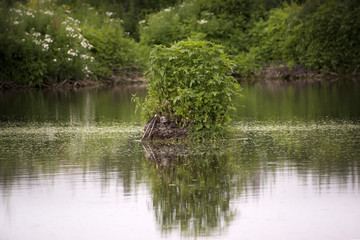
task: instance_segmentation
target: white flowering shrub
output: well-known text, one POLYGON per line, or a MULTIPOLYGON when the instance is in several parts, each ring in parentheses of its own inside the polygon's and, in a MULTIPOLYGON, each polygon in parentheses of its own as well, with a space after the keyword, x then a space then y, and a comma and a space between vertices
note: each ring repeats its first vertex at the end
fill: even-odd
POLYGON ((108 76, 113 74, 112 69, 127 66, 140 65, 140 56, 144 55, 141 47, 132 40, 126 37, 121 27, 122 21, 112 12, 99 13, 85 5, 86 9, 82 8, 81 10, 71 9, 67 6, 58 6, 51 2, 43 3, 39 6, 32 7, 31 2, 27 5, 15 4, 11 9, 0 9, 0 80, 6 80, 33 86, 40 86, 45 82, 56 82, 78 80, 108 76))
POLYGON ((142 44, 154 45, 161 44, 168 46, 170 46, 173 42, 182 40, 191 34, 191 28, 184 24, 183 25, 181 17, 177 12, 178 9, 172 8, 167 8, 155 14, 151 14, 146 20, 139 21, 140 37, 142 44))
POLYGON ((0 41, 2 43, 0 48, 1 54, 5 56, 1 61, 0 76, 3 80, 8 80, 23 84, 34 86, 42 85, 43 81, 52 82, 57 82, 65 80, 80 79, 88 78, 92 74, 91 67, 95 60, 90 51, 93 47, 90 43, 82 34, 80 27, 80 21, 73 18, 68 15, 63 7, 58 7, 49 3, 46 9, 35 10, 28 6, 17 4, 12 8, 8 9, 6 19, 1 19, 2 24, 6 25, 7 31, 1 33, 0 41))
MULTIPOLYGON (((86 12, 87 13, 87 17, 83 19, 83 23, 82 28, 84 36, 88 39, 92 46, 91 51, 96 60, 94 67, 97 77, 107 77, 112 75, 120 69, 124 67, 129 67, 137 69, 141 69, 150 51, 149 47, 143 46, 128 37, 128 33, 124 32, 122 25, 123 25, 123 20, 116 17, 116 13, 112 12, 105 12, 105 14, 100 14, 89 7, 86 12)), ((83 6, 82 11, 86 10, 86 5, 83 6)))
POLYGON ((183 40, 189 37, 193 39, 201 40, 204 39, 212 40, 210 36, 212 31, 216 31, 218 23, 215 14, 206 10, 205 10, 199 1, 184 1, 184 2, 174 7, 164 9, 154 14, 149 15, 147 18, 139 22, 140 36, 141 42, 145 44, 155 45, 160 44, 169 46, 178 41, 183 40))
POLYGON ((199 0, 184 0, 174 7, 163 9, 157 13, 149 15, 143 20, 138 23, 141 42, 145 44, 156 45, 161 44, 166 46, 170 46, 175 42, 189 38, 199 40, 207 40, 224 46, 226 51, 232 55, 245 50, 246 44, 245 32, 252 23, 252 18, 261 18, 264 10, 262 2, 267 0, 252 1, 248 0, 223 0, 219 1, 199 0))

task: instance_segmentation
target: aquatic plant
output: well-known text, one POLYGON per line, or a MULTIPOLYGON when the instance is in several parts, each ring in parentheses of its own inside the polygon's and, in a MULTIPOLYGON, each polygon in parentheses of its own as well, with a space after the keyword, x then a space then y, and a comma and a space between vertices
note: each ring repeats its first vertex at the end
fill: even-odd
POLYGON ((227 123, 231 122, 230 112, 235 110, 234 103, 234 99, 240 95, 241 86, 229 74, 234 65, 225 53, 222 46, 206 41, 194 41, 189 39, 177 43, 170 47, 166 47, 162 45, 156 46, 150 55, 149 63, 150 65, 147 75, 149 77, 148 96, 142 106, 144 115, 148 121, 157 116, 165 116, 173 122, 182 127, 187 127, 191 129, 192 136, 207 137, 213 137, 222 135, 225 131, 227 123))

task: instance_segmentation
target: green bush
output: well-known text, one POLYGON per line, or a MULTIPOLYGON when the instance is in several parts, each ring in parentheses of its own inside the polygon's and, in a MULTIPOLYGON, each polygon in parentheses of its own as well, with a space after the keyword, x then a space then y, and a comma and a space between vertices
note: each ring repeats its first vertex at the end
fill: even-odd
POLYGON ((248 50, 240 53, 235 57, 237 64, 236 70, 243 74, 247 74, 260 71, 264 65, 281 62, 291 66, 296 63, 301 64, 312 70, 331 71, 346 74, 354 72, 360 64, 360 16, 358 13, 360 10, 360 6, 359 2, 348 0, 349 1, 331 0, 333 1, 308 2, 304 5, 300 6, 295 4, 289 5, 285 5, 281 8, 273 9, 266 20, 261 20, 256 23, 253 28, 248 31, 249 43, 248 50))
POLYGON ((182 23, 182 19, 174 8, 167 8, 155 14, 150 15, 147 19, 139 22, 140 28, 140 39, 143 44, 152 45, 162 44, 168 46, 170 46, 176 41, 182 40, 188 36, 188 30, 186 25, 182 23))
POLYGON ((123 20, 116 18, 116 12, 105 12, 105 14, 99 14, 91 7, 84 5, 76 13, 82 21, 81 27, 84 35, 89 41, 93 47, 91 51, 96 60, 94 66, 94 71, 97 77, 109 76, 114 74, 114 70, 125 67, 131 67, 135 69, 142 69, 150 51, 148 46, 141 45, 130 38, 127 33, 125 33, 122 26, 123 20))
POLYGON ((130 67, 140 68, 144 65, 145 59, 149 53, 148 48, 141 46, 133 40, 126 36, 121 26, 122 20, 118 18, 111 12, 98 12, 86 4, 79 5, 76 10, 67 5, 59 6, 51 2, 38 4, 33 0, 26 5, 17 3, 12 8, 1 7, 0 24, 1 29, 0 36, 0 80, 9 80, 20 84, 32 86, 40 86, 44 82, 58 82, 66 80, 81 80, 112 75, 115 68, 130 67))
POLYGON ((150 56, 150 66, 148 74, 149 79, 148 92, 148 97, 145 99, 143 112, 148 119, 152 118, 155 114, 158 116, 166 116, 180 125, 185 126, 190 125, 193 134, 199 133, 200 136, 219 133, 223 131, 227 123, 231 121, 229 113, 234 110, 234 98, 240 95, 240 85, 229 74, 235 64, 228 57, 221 46, 207 41, 195 41, 188 39, 189 40, 179 42, 170 47, 166 47, 161 45, 155 47, 150 56))
POLYGON ((240 73, 245 74, 256 73, 262 70, 264 64, 269 63, 287 62, 290 66, 296 62, 298 55, 296 51, 296 41, 294 41, 294 33, 298 24, 298 20, 297 15, 301 8, 294 4, 290 6, 286 4, 283 8, 277 8, 270 11, 270 14, 267 20, 260 20, 254 24, 254 27, 248 31, 249 44, 248 48, 248 52, 240 52, 234 59, 237 64, 236 70, 240 73))
POLYGON ((39 8, 39 6, 32 7, 31 2, 28 6, 17 4, 12 8, 8 9, 1 9, 1 11, 7 15, 7 19, 1 18, 1 24, 5 27, 6 31, 0 33, 0 43, 1 41, 0 53, 3 57, 1 59, 0 76, 2 80, 11 80, 11 81, 32 86, 39 86, 44 81, 56 82, 66 80, 87 78, 91 73, 91 68, 94 58, 89 55, 89 51, 92 47, 88 40, 83 36, 79 27, 80 22, 68 15, 63 7, 58 7, 52 4, 47 4, 39 8))
POLYGON ((328 70, 343 73, 351 73, 359 66, 360 62, 360 2, 348 0, 348 1, 333 0, 327 1, 319 7, 315 13, 308 17, 302 26, 301 31, 296 35, 304 41, 299 42, 301 51, 302 59, 303 64, 312 69, 328 70))
POLYGON ((157 13, 148 15, 146 19, 139 22, 139 30, 141 42, 145 44, 162 44, 168 46, 179 40, 183 40, 189 37, 194 39, 211 41, 223 45, 227 53, 234 55, 247 50, 247 31, 253 27, 254 23, 260 19, 266 19, 269 14, 268 11, 273 8, 280 6, 286 0, 189 0, 185 0, 180 4, 162 10, 157 13))

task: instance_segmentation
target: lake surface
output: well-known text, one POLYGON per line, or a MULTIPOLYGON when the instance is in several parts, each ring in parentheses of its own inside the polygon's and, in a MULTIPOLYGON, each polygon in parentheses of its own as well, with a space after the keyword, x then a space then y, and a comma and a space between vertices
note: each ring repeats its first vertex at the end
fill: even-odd
POLYGON ((181 238, 220 239, 360 239, 360 83, 351 81, 321 82, 301 82, 263 81, 252 83, 243 83, 245 98, 238 101, 238 110, 233 118, 234 138, 225 141, 183 145, 157 145, 140 143, 143 126, 140 117, 130 99, 136 91, 141 97, 146 95, 146 88, 139 86, 128 86, 98 89, 59 91, 52 90, 10 91, 0 92, 0 239, 155 239, 177 239, 181 238))

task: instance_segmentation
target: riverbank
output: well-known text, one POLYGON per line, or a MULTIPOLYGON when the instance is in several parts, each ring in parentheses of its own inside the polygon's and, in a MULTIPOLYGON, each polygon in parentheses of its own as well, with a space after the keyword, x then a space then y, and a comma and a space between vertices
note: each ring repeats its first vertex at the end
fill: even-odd
POLYGON ((42 83, 39 87, 31 87, 26 85, 22 85, 11 81, 0 81, 0 90, 13 89, 29 89, 33 88, 50 89, 70 89, 74 88, 95 87, 112 86, 134 84, 146 84, 147 80, 144 76, 142 72, 136 71, 125 71, 115 75, 98 80, 93 79, 77 80, 65 80, 61 82, 56 82, 46 81, 42 83))
MULTIPOLYGON (((299 80, 307 82, 320 81, 335 81, 344 79, 358 81, 360 78, 360 73, 356 72, 349 75, 342 75, 332 72, 311 71, 297 64, 290 68, 285 65, 279 65, 265 68, 260 73, 245 75, 233 73, 234 77, 240 82, 247 81, 299 81, 299 80)), ((36 88, 45 89, 66 89, 83 88, 126 85, 147 85, 148 80, 143 73, 138 71, 128 70, 109 77, 98 80, 93 79, 77 80, 67 80, 57 83, 48 81, 43 83, 40 87, 32 87, 20 84, 10 81, 0 81, 0 90, 15 89, 32 89, 36 88)))
POLYGON ((299 64, 295 64, 291 67, 284 63, 279 64, 274 64, 266 66, 260 71, 257 73, 253 73, 245 75, 243 74, 235 74, 236 77, 240 79, 254 80, 258 80, 262 79, 267 80, 304 80, 308 81, 319 80, 326 80, 330 81, 339 79, 350 78, 360 78, 360 74, 356 69, 352 74, 342 75, 338 73, 330 71, 326 72, 318 71, 311 70, 299 64))

